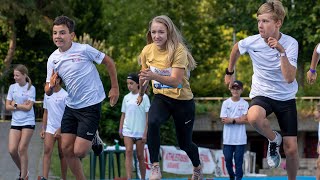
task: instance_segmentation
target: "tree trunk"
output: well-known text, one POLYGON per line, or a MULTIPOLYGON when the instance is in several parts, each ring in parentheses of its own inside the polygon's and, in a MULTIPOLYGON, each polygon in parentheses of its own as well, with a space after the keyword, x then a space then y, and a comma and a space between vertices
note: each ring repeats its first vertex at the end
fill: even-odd
MULTIPOLYGON (((5 76, 6 78, 6 74, 9 72, 10 68, 12 62, 16 47, 16 38, 15 23, 14 19, 8 19, 7 23, 8 27, 8 36, 9 46, 7 54, 4 60, 4 65, 0 71, 0 82, 5 76)), ((0 94, 1 99, 1 103, 2 103, 0 107, 1 107, 0 111, 1 115, 1 119, 5 119, 5 106, 4 89, 2 82, 0 87, 1 91, 0 94)))
POLYGON ((15 23, 14 19, 8 19, 7 24, 8 22, 8 27, 9 31, 8 32, 8 36, 9 46, 7 54, 4 60, 4 66, 2 70, 0 75, 1 79, 6 75, 10 68, 10 66, 12 62, 14 55, 16 47, 16 38, 15 23))

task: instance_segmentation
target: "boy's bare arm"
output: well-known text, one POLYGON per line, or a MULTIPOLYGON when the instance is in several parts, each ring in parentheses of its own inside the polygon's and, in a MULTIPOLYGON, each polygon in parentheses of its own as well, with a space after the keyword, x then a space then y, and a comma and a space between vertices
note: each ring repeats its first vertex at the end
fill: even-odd
POLYGON ((119 96, 119 88, 118 84, 117 75, 116 67, 114 61, 108 56, 106 54, 102 62, 106 67, 111 81, 111 88, 109 92, 108 96, 110 99, 110 105, 113 106, 117 103, 119 96))
MULTIPOLYGON (((229 61, 228 70, 230 72, 234 72, 234 70, 236 63, 240 56, 240 52, 239 50, 238 43, 236 43, 233 47, 232 51, 231 52, 229 61)), ((226 73, 225 78, 225 84, 229 85, 229 86, 231 85, 233 81, 234 75, 227 75, 226 73)))

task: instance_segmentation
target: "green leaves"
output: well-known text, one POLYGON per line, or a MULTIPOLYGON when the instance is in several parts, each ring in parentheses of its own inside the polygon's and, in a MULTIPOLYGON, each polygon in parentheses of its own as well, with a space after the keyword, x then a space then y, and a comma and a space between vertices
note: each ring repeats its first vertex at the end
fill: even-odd
MULTIPOLYGON (((34 0, 0 0, 0 29, 1 33, 0 38, 0 68, 2 73, 10 68, 10 64, 5 68, 4 60, 7 55, 9 47, 9 41, 13 39, 12 33, 16 33, 16 50, 12 58, 12 64, 22 63, 28 66, 32 79, 37 90, 37 99, 41 101, 46 73, 46 61, 49 56, 56 48, 52 42, 51 36, 52 22, 56 16, 66 15, 76 20, 76 29, 77 41, 91 44, 95 47, 111 56, 115 61, 117 68, 121 96, 116 107, 112 108, 108 106, 108 100, 105 100, 101 127, 105 136, 116 136, 120 115, 120 110, 122 98, 128 92, 125 80, 128 72, 138 72, 140 68, 137 59, 142 49, 146 44, 146 34, 148 30, 149 22, 155 16, 164 14, 169 16, 180 30, 195 59, 198 63, 198 67, 192 72, 190 77, 191 87, 195 96, 229 96, 230 92, 224 84, 224 70, 227 66, 231 49, 234 43, 246 37, 257 33, 256 13, 259 7, 265 0, 254 1, 242 0, 203 0, 199 1, 189 0, 99 0, 48 0, 44 1, 34 0)), ((320 88, 318 84, 311 87, 303 84, 306 71, 309 66, 313 49, 320 40, 320 24, 318 20, 320 16, 320 1, 303 1, 281 0, 288 11, 281 32, 292 36, 298 40, 299 44, 298 76, 300 88, 299 95, 311 96, 316 95, 320 88)), ((250 90, 252 70, 250 58, 246 54, 239 59, 236 70, 237 78, 245 83, 243 96, 247 96, 250 90)), ((98 65, 98 69, 106 91, 109 92, 110 84, 108 74, 104 66, 98 65)), ((13 81, 11 74, 7 74, 1 84, 7 88, 13 81)))

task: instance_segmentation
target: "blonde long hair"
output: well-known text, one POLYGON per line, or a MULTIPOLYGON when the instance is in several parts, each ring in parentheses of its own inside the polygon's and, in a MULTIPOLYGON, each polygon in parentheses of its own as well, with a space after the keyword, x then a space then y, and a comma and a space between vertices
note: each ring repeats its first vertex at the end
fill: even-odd
POLYGON ((28 89, 27 87, 28 91, 32 85, 32 82, 29 76, 28 75, 28 70, 26 66, 21 64, 19 64, 15 66, 14 70, 19 71, 21 74, 26 75, 26 80, 29 84, 28 85, 28 89))
POLYGON ((164 15, 160 15, 153 18, 149 23, 149 29, 147 33, 147 44, 149 44, 153 43, 153 42, 151 34, 151 26, 153 22, 161 23, 165 25, 167 28, 168 33, 167 36, 166 48, 168 51, 168 60, 172 65, 175 50, 178 48, 179 44, 183 45, 187 52, 188 65, 187 67, 189 71, 190 71, 196 68, 197 64, 190 52, 190 51, 185 44, 183 40, 183 38, 181 34, 172 21, 168 16, 164 15))

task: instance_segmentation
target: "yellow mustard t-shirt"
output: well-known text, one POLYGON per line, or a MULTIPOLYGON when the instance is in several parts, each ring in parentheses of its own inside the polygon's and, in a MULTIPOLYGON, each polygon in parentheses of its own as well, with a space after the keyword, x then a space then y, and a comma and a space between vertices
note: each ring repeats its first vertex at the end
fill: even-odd
POLYGON ((193 94, 190 87, 189 81, 188 81, 190 73, 187 68, 188 65, 187 52, 183 45, 179 43, 179 45, 175 52, 172 64, 168 61, 168 50, 163 51, 159 50, 156 45, 153 43, 145 46, 140 55, 141 64, 143 69, 149 68, 152 72, 164 76, 170 76, 173 68, 181 68, 185 69, 184 77, 182 83, 176 88, 166 85, 152 79, 152 85, 154 94, 162 94, 171 98, 181 100, 189 100, 193 98, 193 94))

